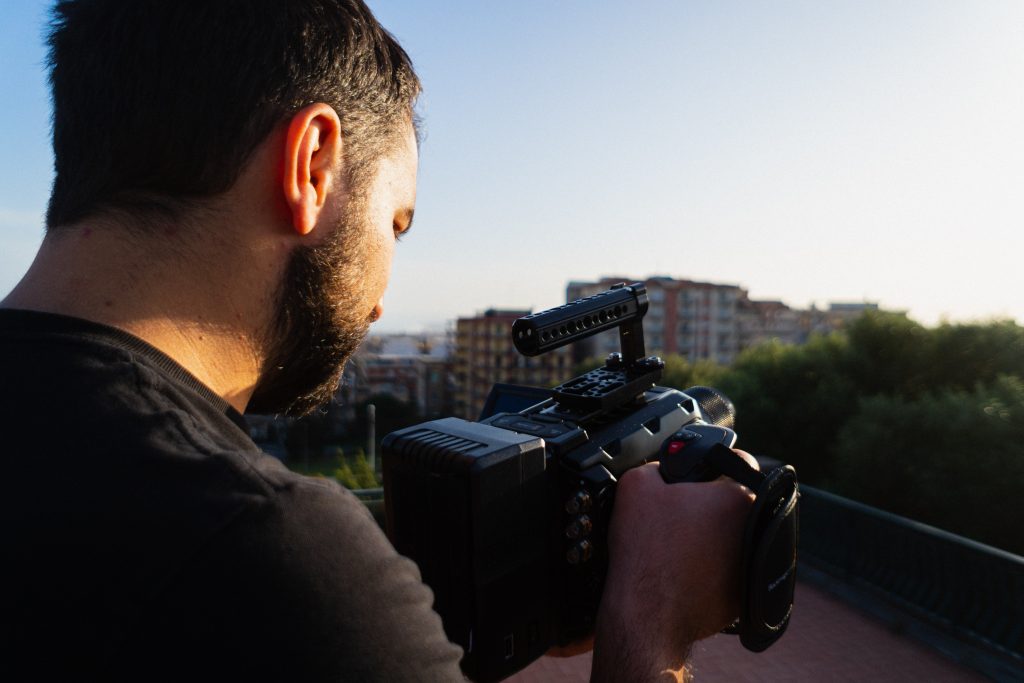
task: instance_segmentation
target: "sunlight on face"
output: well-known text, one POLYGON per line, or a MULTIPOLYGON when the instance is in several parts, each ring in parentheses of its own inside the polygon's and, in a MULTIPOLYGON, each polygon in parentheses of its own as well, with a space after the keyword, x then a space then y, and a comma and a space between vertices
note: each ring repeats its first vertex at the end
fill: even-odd
POLYGON ((249 412, 302 415, 329 401, 336 390, 346 361, 354 352, 382 310, 380 302, 388 281, 395 242, 411 225, 415 195, 418 154, 411 126, 397 149, 381 160, 372 180, 363 188, 356 188, 344 198, 336 226, 321 245, 298 247, 293 253, 278 295, 278 304, 268 358, 248 408, 249 412))

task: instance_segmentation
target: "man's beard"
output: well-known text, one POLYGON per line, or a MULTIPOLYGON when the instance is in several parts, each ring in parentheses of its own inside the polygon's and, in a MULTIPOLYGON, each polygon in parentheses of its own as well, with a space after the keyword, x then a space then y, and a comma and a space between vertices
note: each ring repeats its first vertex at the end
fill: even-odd
POLYGON ((247 409, 249 413, 297 415, 308 414, 331 399, 337 389, 345 364, 367 333, 373 315, 360 308, 366 306, 361 260, 367 255, 363 243, 370 234, 359 203, 352 198, 340 223, 326 242, 315 246, 301 246, 293 252, 276 298, 275 314, 266 346, 269 352, 247 409))

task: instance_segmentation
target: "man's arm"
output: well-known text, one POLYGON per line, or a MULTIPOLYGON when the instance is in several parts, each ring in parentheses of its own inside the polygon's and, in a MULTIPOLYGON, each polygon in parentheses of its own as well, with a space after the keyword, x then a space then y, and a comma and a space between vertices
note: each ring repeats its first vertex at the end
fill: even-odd
POLYGON ((741 547, 745 520, 753 497, 748 490, 724 478, 708 483, 665 484, 655 463, 628 471, 619 482, 609 536, 611 561, 596 628, 592 683, 683 680, 683 668, 693 642, 716 633, 733 621, 739 613, 741 547))

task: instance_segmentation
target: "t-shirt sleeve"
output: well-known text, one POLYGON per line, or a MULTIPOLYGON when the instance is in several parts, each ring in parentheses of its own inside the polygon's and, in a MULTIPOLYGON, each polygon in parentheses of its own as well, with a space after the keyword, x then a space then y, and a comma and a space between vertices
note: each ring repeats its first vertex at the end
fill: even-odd
POLYGON ((270 500, 246 509, 214 538, 166 594, 168 617, 190 631, 189 643, 234 679, 325 681, 461 681, 461 649, 447 641, 439 616, 432 610, 433 594, 422 582, 416 564, 396 552, 362 503, 332 482, 298 479, 270 500))

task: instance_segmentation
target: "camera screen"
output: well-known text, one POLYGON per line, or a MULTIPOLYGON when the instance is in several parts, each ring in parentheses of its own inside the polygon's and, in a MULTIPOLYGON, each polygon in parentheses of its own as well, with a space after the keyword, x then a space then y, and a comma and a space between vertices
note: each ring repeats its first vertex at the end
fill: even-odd
POLYGON ((553 393, 551 389, 520 385, 501 383, 495 383, 492 388, 485 402, 478 420, 483 420, 495 414, 505 412, 519 412, 551 397, 553 393))

